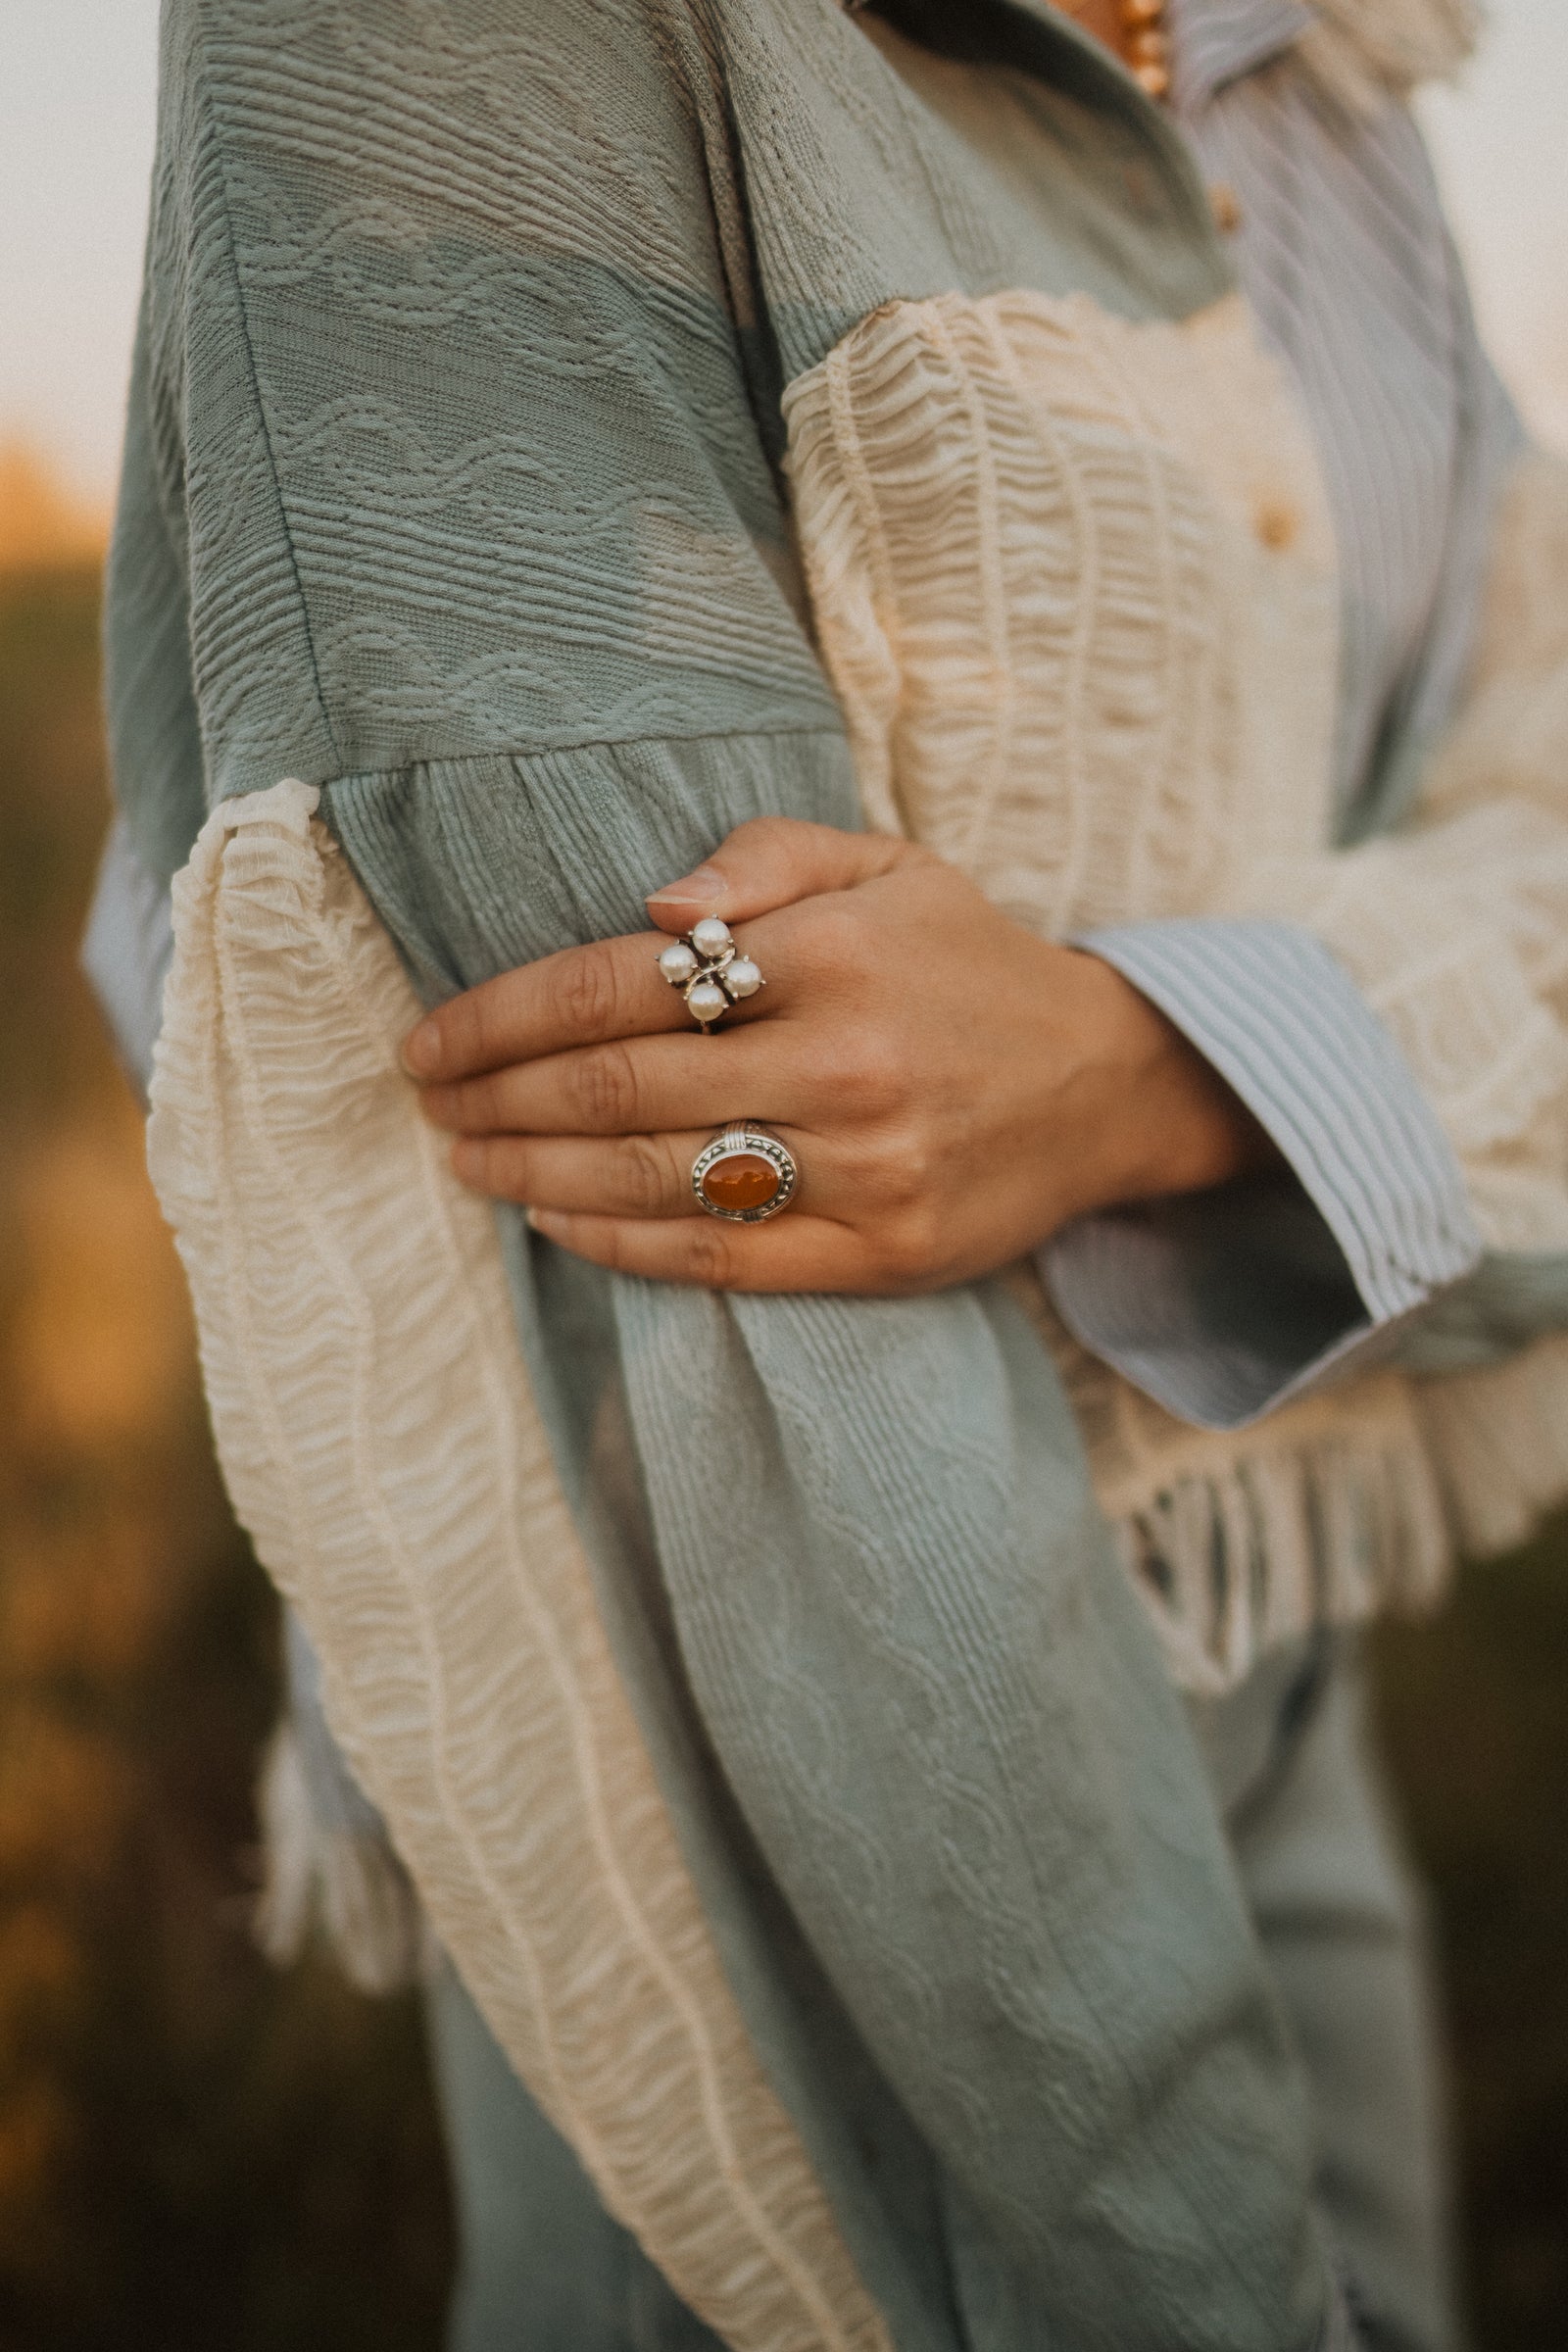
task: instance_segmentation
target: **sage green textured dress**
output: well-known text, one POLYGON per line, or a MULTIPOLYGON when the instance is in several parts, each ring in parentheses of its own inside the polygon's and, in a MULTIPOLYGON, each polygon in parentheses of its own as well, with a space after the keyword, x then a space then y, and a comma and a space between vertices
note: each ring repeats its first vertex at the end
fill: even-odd
MULTIPOLYGON (((1051 12, 991 0, 954 36, 1004 75, 1011 128, 994 150, 921 101, 830 0, 170 1, 152 237, 107 625, 118 797, 144 864, 172 875, 213 805, 302 778, 427 999, 574 942, 641 927, 641 895, 756 813, 860 821, 845 723, 814 648, 782 470, 785 393, 885 302, 1011 289, 1090 299, 1120 320, 1187 319, 1230 290, 1202 190, 1175 129, 1051 12)), ((709 1298, 607 1277, 541 1249, 502 1217, 519 1343, 593 1565, 599 1606, 752 2041, 807 2150, 877 2324, 900 2352, 1305 2351, 1348 2339, 1342 2267, 1381 2302, 1390 2345, 1446 2340, 1431 2181, 1387 2145, 1389 2118, 1429 2145, 1406 1900, 1357 1772, 1352 1701, 1317 1642, 1282 1655, 1195 1734, 1095 1503, 1073 1422, 1047 1351, 1001 1284, 909 1302, 709 1298), (1303 1966, 1300 1918, 1319 1919, 1325 1870, 1346 1931, 1327 1972, 1303 1966), (1357 2041, 1330 2034, 1358 1945, 1357 2041)), ((521 2102, 465 2171, 475 2212, 544 2282, 529 2343, 690 2345, 713 2340, 595 2206, 568 2151, 521 2102)), ((451 1993, 440 2032, 455 2090, 491 2065, 476 2014, 451 1993)), ((467 2342, 501 2342, 510 2320, 477 2312, 467 2342)))

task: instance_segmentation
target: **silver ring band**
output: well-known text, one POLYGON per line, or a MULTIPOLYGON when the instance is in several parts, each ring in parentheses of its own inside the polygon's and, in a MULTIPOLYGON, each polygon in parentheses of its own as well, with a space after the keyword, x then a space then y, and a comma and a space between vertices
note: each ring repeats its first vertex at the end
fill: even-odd
POLYGON ((699 1205, 708 1214, 730 1221, 754 1224, 766 1221, 788 1207, 799 1181, 798 1165, 790 1152, 778 1139, 748 1120, 730 1123, 698 1156, 692 1168, 692 1187, 699 1205))

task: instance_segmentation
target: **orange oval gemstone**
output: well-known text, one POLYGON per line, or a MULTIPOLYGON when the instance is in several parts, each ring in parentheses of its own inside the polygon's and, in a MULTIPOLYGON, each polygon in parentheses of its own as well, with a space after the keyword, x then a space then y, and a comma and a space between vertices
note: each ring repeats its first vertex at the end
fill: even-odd
POLYGON ((715 1208, 731 1212, 740 1212, 763 1206, 775 1197, 780 1187, 780 1174, 769 1161, 759 1154, 747 1152, 727 1156, 710 1167, 702 1178, 702 1190, 715 1208))

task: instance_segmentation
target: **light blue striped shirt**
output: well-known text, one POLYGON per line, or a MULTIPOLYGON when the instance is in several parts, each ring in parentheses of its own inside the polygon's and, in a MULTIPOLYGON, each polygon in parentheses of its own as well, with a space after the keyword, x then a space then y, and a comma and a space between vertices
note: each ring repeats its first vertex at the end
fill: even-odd
MULTIPOLYGON (((1171 0, 1175 105, 1211 183, 1233 198, 1235 264, 1263 331, 1290 370, 1317 441, 1337 527, 1345 602, 1339 749, 1342 835, 1352 840, 1406 805, 1425 750, 1448 720, 1469 657, 1499 483, 1522 442, 1516 417, 1482 350, 1427 152, 1406 106, 1354 115, 1327 94, 1292 52, 1315 19, 1302 0, 1171 0), (1396 765, 1385 749, 1398 735, 1410 745, 1396 765)), ((1291 1175, 1086 1218, 1053 1242, 1044 1262, 1059 1310, 1077 1338, 1181 1419, 1233 1428, 1390 1349, 1423 1308, 1477 1265, 1482 1251, 1455 1158, 1398 1050, 1336 960, 1304 932, 1280 923, 1188 920, 1128 925, 1084 939, 1158 1005, 1223 1075, 1278 1146, 1291 1175)))

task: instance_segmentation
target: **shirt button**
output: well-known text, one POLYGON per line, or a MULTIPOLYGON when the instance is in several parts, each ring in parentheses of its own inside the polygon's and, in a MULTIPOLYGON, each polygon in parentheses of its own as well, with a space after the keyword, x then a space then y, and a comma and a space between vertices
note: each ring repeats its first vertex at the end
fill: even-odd
POLYGON ((1240 200, 1234 187, 1224 181, 1210 185, 1208 196, 1212 218, 1217 228, 1226 235, 1235 233, 1241 227, 1243 216, 1240 200))
POLYGON ((1263 499, 1254 510, 1254 525, 1257 537, 1264 547, 1275 552, 1285 551, 1295 544, 1301 526, 1301 517, 1296 507, 1284 499, 1263 499))

